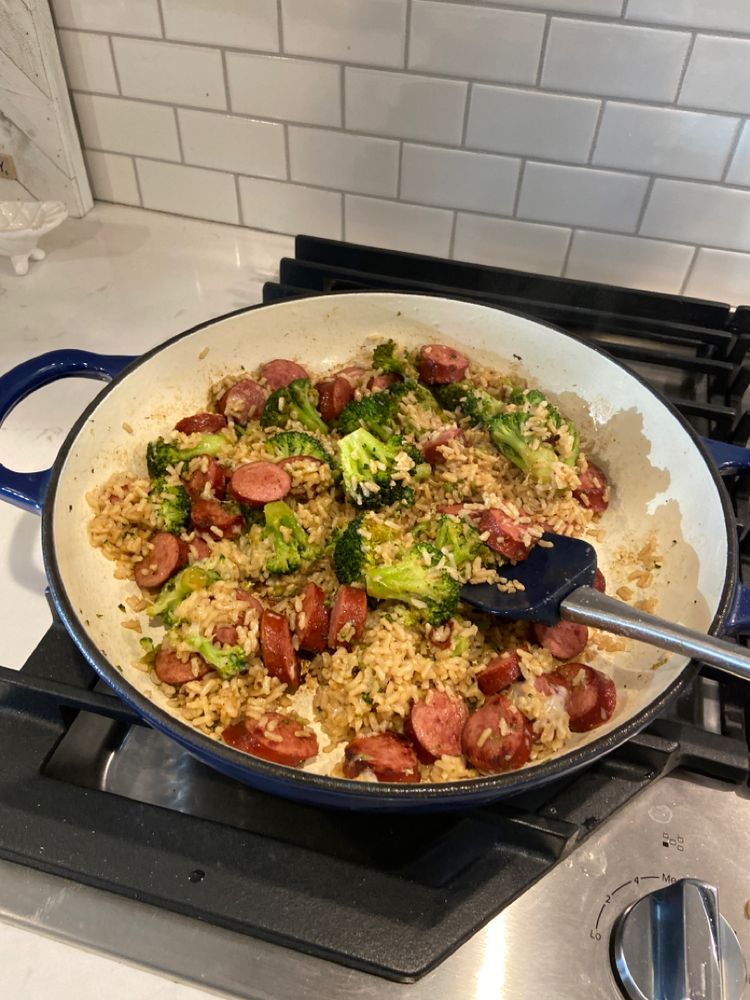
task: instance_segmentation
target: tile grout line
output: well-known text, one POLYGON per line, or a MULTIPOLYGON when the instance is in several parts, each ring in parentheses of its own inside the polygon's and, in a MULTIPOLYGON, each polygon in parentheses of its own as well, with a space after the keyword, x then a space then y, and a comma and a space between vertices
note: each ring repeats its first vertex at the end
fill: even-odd
POLYGON ((162 4, 162 0, 157 0, 157 9, 160 25, 162 36, 161 34, 162 39, 167 39, 165 21, 162 4))
POLYGON ((735 157, 745 128, 745 124, 749 119, 744 120, 740 119, 736 127, 736 133, 731 144, 729 149, 726 163, 720 179, 719 183, 726 186, 730 186, 728 179, 728 175, 735 157))
POLYGON ((140 178, 137 163, 137 158, 134 156, 130 156, 129 158, 133 167, 135 182, 139 200, 139 204, 143 207, 143 196, 141 188, 140 178))
POLYGON ((545 22, 542 35, 539 59, 534 87, 537 91, 541 89, 541 83, 546 55, 547 44, 552 20, 552 16, 548 14, 545 17, 545 22))
POLYGON ((569 262, 570 256, 572 251, 573 243, 575 235, 579 228, 573 225, 570 229, 570 233, 560 272, 560 276, 565 278, 569 262))
POLYGON ((122 90, 113 43, 112 36, 108 34, 107 38, 109 44, 109 48, 112 60, 113 68, 117 89, 118 95, 122 96, 122 90))
POLYGON ((179 121, 178 109, 174 105, 174 117, 180 161, 181 164, 185 164, 184 150, 179 121))
POLYGON ((405 23, 403 68, 407 71, 411 52, 411 34, 413 7, 413 0, 407 0, 405 15, 405 23))
POLYGON ((517 179, 517 184, 513 202, 511 218, 516 219, 520 200, 521 192, 527 160, 524 158, 521 162, 517 179))
POLYGON ((244 212, 241 196, 239 182, 239 174, 233 174, 234 181, 235 195, 237 206, 239 225, 246 227, 244 212))
POLYGON ((340 105, 341 129, 346 131, 346 79, 345 66, 342 64, 340 68, 340 105))
POLYGON ((685 276, 680 286, 679 294, 683 296, 691 278, 699 255, 700 245, 696 245, 694 248, 694 252, 691 259, 685 274, 685 276))
POLYGON ((222 72, 224 87, 225 109, 228 113, 233 113, 233 103, 231 99, 229 83, 227 58, 226 56, 226 52, 223 48, 220 50, 221 58, 222 72))
POLYGON ((686 52, 685 58, 679 78, 674 99, 672 103, 677 108, 681 94, 697 38, 697 32, 693 32, 690 39, 686 52))
POLYGON ((458 210, 453 209, 453 217, 450 236, 449 238, 448 257, 450 259, 455 259, 455 244, 458 215, 458 210))
POLYGON ((589 153, 586 161, 587 165, 593 166, 593 159, 604 115, 607 100, 603 99, 600 104, 592 137, 589 153))
POLYGON ((653 174, 650 178, 644 194, 644 199, 639 212, 633 236, 640 236, 640 230, 643 223, 655 184, 657 177, 653 174))
POLYGON ((341 240, 345 240, 344 231, 345 209, 345 199, 344 192, 340 190, 339 194, 339 198, 341 214, 341 222, 339 231, 341 240))
POLYGON ((466 93, 465 102, 461 132, 460 149, 466 149, 466 144, 467 138, 471 104, 473 99, 473 90, 474 84, 469 82, 466 93))
POLYGON ((401 201, 402 181, 403 160, 404 142, 403 140, 399 142, 397 161, 397 178, 396 193, 395 197, 397 201, 401 201))
POLYGON ((278 49, 279 54, 283 54, 285 50, 284 45, 283 18, 282 13, 281 0, 276 0, 277 18, 278 49))

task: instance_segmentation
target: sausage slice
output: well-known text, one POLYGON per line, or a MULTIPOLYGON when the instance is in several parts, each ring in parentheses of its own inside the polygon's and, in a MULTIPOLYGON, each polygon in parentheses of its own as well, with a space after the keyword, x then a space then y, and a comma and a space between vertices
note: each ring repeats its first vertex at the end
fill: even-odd
POLYGON ((283 467, 272 462, 261 461, 247 463, 240 466, 231 474, 230 491, 236 499, 253 507, 261 507, 268 503, 280 500, 287 496, 291 489, 292 483, 290 475, 283 467))
POLYGON ((210 671, 209 665, 194 653, 187 662, 181 660, 173 649, 163 647, 156 655, 154 663, 154 670, 161 682, 174 686, 178 686, 203 677, 210 671), (192 661, 200 661, 195 674, 193 671, 192 661))
POLYGON ((224 537, 234 537, 241 534, 243 526, 243 516, 235 504, 225 503, 215 499, 206 499, 200 498, 191 502, 191 521, 197 532, 208 532, 213 527, 218 528, 224 537))
POLYGON ((190 474, 185 483, 185 488, 192 501, 199 499, 203 494, 206 484, 209 484, 213 495, 216 499, 223 500, 225 495, 226 487, 226 473, 223 467, 213 458, 208 458, 205 472, 199 469, 190 474))
POLYGON ((479 530, 482 534, 488 531, 489 535, 486 544, 492 549, 498 552, 506 558, 515 562, 519 562, 527 558, 531 548, 524 539, 529 526, 521 524, 499 509, 492 508, 482 512, 479 522, 479 530))
POLYGON ((338 589, 330 615, 330 626, 328 636, 328 645, 332 650, 342 645, 350 648, 361 639, 367 615, 367 602, 366 593, 363 589, 342 585, 338 589), (349 624, 353 625, 353 633, 350 638, 340 639, 341 631, 349 624))
POLYGON ((585 647, 588 641, 588 628, 584 625, 565 621, 561 621, 552 626, 546 626, 539 623, 532 623, 532 630, 537 642, 549 651, 556 659, 569 660, 579 655, 585 647))
POLYGON ((144 559, 134 565, 134 576, 138 585, 145 588, 152 588, 159 587, 187 563, 188 559, 188 546, 174 535, 166 532, 159 532, 151 540, 152 549, 144 559))
POLYGON ((446 459, 442 452, 442 446, 449 444, 452 440, 459 440, 465 444, 465 436, 463 431, 458 428, 451 428, 443 431, 431 438, 423 445, 421 450, 425 460, 432 466, 445 464, 446 459))
POLYGON ((272 762, 289 766, 297 766, 318 755, 318 741, 313 731, 303 724, 278 712, 268 712, 258 720, 246 719, 225 728, 222 734, 223 742, 243 752, 272 762))
POLYGON ((453 348, 445 345, 431 344, 423 346, 419 354, 418 365, 419 374, 423 381, 429 384, 445 384, 460 380, 464 377, 469 364, 469 359, 453 348))
POLYGON ((262 366, 261 373, 272 391, 288 385, 294 380, 310 378, 307 372, 303 367, 296 363, 285 359, 276 359, 262 366))
POLYGON ((300 616, 297 617, 297 633, 299 640, 300 648, 308 652, 315 653, 323 652, 327 648, 327 644, 330 621, 330 616, 325 604, 325 592, 313 582, 309 582, 304 589, 302 599, 302 609, 303 623, 300 627, 300 616))
POLYGON ((552 674, 548 675, 552 683, 557 682, 567 690, 565 707, 570 717, 570 728, 572 732, 585 732, 600 726, 611 718, 615 710, 617 697, 615 685, 611 678, 594 668, 579 662, 563 664, 552 674))
POLYGON ((254 609, 259 619, 260 619, 264 609, 260 600, 250 592, 242 588, 237 588, 234 595, 236 600, 246 603, 250 609, 254 609))
POLYGON ((469 717, 462 734, 462 750, 469 761, 478 771, 494 773, 517 769, 529 760, 532 746, 532 734, 530 724, 518 709, 503 695, 495 695, 469 717))
POLYGON ((370 391, 375 392, 384 390, 388 388, 392 385, 400 381, 399 375, 392 373, 384 373, 373 376, 368 380, 367 387, 370 391))
POLYGON ((417 702, 413 705, 405 724, 405 733, 412 740, 419 760, 425 763, 431 763, 443 755, 456 756, 461 755, 461 737, 462 731, 469 717, 469 712, 464 702, 441 691, 431 690, 425 699, 417 702))
POLYGON ((521 677, 520 661, 517 650, 508 650, 500 655, 492 658, 485 669, 477 676, 477 683, 483 694, 488 695, 496 694, 505 689, 521 677))
POLYGON ((323 420, 330 424, 338 418, 344 408, 354 397, 354 390, 350 381, 343 374, 332 378, 321 381, 316 384, 316 388, 319 394, 318 409, 323 420))
POLYGON ((225 416, 219 413, 201 412, 181 419, 175 426, 175 430, 187 434, 199 432, 204 433, 216 433, 228 424, 225 416))
POLYGON ((197 535, 191 542, 187 543, 188 549, 188 562, 193 563, 208 558, 211 553, 210 545, 202 538, 197 535))
POLYGON ((385 733, 357 737, 348 743, 345 749, 343 766, 344 774, 350 778, 355 778, 364 770, 369 768, 380 782, 412 783, 420 781, 417 757, 413 749, 404 741, 393 734, 385 733))
POLYGON ((580 487, 573 491, 574 498, 594 512, 599 514, 608 508, 608 478, 601 468, 590 461, 586 470, 580 475, 580 487))
POLYGON ((212 632, 212 639, 214 643, 223 646, 233 646, 238 644, 238 634, 237 630, 233 625, 215 625, 212 632))
POLYGON ((293 645, 291 631, 286 616, 266 609, 261 616, 260 633, 261 654, 266 671, 286 684, 289 692, 297 689, 300 679, 300 673, 298 659, 293 645))
POLYGON ((264 389, 255 381, 249 378, 238 381, 225 392, 216 403, 217 409, 227 417, 242 425, 247 424, 249 420, 259 416, 265 404, 267 395, 264 389))

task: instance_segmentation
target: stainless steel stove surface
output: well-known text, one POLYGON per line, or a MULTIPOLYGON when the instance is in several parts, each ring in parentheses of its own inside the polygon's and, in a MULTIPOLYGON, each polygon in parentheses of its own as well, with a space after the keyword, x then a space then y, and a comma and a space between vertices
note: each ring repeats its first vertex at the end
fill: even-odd
MULTIPOLYGON (((107 953, 233 997, 275 1000, 310 998, 559 998, 661 997, 665 1000, 732 1000, 749 994, 744 963, 750 959, 750 812, 747 719, 750 685, 704 672, 670 711, 621 748, 585 771, 538 790, 468 813, 403 818, 326 812, 272 798, 215 774, 146 726, 103 689, 56 622, 19 673, 0 668, 0 918, 107 953)), ((279 281, 264 288, 265 300, 360 288, 386 288, 452 294, 529 313, 601 345, 659 387, 702 434, 742 444, 750 434, 750 418, 742 403, 750 378, 745 356, 750 338, 750 309, 613 288, 298 237, 295 260, 281 260, 279 281)), ((750 547, 747 497, 741 482, 730 481, 746 561, 750 547)))

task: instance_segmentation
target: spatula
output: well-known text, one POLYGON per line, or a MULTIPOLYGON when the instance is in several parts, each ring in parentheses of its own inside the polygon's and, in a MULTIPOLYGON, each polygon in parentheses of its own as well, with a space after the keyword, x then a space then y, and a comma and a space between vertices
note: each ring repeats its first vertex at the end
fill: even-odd
POLYGON ((552 543, 552 547, 535 546, 525 561, 501 569, 504 579, 520 582, 524 589, 509 593, 499 591, 496 584, 468 584, 461 587, 461 599, 478 610, 503 619, 525 619, 550 626, 561 620, 582 624, 642 641, 661 648, 693 657, 743 679, 750 679, 750 654, 741 647, 646 613, 596 590, 592 586, 597 565, 596 549, 584 541, 548 533, 542 539, 552 543))

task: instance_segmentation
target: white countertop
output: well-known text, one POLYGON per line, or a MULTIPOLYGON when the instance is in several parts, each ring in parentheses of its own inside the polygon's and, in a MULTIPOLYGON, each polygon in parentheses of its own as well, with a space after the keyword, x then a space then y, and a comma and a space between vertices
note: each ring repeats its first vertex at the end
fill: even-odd
MULTIPOLYGON (((41 241, 48 259, 32 264, 28 276, 14 276, 8 260, 0 257, 0 373, 49 350, 79 348, 104 353, 135 355, 200 322, 261 300, 263 282, 277 277, 280 257, 293 254, 292 238, 102 203, 82 220, 70 220, 41 241)), ((60 1000, 164 1000, 196 1000, 209 994, 7 925, 0 925, 0 966, 3 970, 2 1000, 24 1000, 44 996, 60 1000)), ((0 663, 19 669, 49 626, 38 517, 0 502, 0 663)), ((74 420, 104 384, 94 380, 68 379, 42 389, 19 404, 0 429, 0 463, 19 471, 33 471, 50 465, 74 420)))

